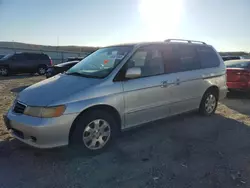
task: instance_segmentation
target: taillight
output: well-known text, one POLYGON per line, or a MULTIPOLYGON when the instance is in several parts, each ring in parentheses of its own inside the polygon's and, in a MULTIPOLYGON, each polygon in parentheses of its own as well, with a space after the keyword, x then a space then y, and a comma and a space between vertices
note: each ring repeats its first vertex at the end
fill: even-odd
POLYGON ((50 64, 52 67, 53 63, 51 57, 50 60, 50 64))

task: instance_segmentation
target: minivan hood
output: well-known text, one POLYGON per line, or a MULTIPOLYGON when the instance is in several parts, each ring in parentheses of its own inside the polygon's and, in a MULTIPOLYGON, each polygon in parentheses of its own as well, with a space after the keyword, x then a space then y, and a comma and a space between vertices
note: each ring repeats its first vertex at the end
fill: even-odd
POLYGON ((68 96, 69 95, 77 92, 87 88, 88 87, 96 84, 100 82, 100 79, 85 78, 83 77, 70 75, 60 74, 45 80, 37 83, 25 89, 19 94, 18 99, 21 102, 31 106, 47 106, 56 101, 68 96))

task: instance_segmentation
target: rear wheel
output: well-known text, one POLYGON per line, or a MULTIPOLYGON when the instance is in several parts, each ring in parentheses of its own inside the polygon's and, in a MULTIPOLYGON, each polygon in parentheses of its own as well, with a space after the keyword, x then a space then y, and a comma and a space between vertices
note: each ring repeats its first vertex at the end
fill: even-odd
POLYGON ((204 95, 201 102, 200 106, 199 111, 202 115, 209 116, 215 113, 217 107, 218 101, 218 96, 215 91, 211 90, 209 91, 207 91, 204 95))
POLYGON ((46 72, 46 66, 42 65, 43 66, 39 66, 38 69, 38 74, 40 75, 44 75, 46 72))
POLYGON ((6 67, 0 67, 0 75, 4 76, 8 76, 9 74, 9 69, 6 67))
POLYGON ((111 144, 113 140, 116 136, 118 132, 118 128, 119 126, 115 120, 110 114, 103 111, 97 110, 95 110, 81 115, 77 120, 75 124, 75 128, 74 128, 72 133, 70 136, 70 143, 74 145, 75 146, 79 146, 76 148, 80 148, 80 150, 87 152, 96 153, 101 151, 105 149, 111 144))

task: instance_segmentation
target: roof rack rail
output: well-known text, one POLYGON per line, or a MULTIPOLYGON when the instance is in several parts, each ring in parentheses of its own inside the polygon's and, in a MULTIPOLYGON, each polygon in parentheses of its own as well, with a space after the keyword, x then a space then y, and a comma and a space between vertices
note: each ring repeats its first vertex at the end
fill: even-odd
POLYGON ((178 42, 178 41, 190 43, 196 43, 207 44, 205 42, 192 40, 178 39, 166 39, 168 40, 164 40, 164 42, 170 42, 174 41, 178 42))

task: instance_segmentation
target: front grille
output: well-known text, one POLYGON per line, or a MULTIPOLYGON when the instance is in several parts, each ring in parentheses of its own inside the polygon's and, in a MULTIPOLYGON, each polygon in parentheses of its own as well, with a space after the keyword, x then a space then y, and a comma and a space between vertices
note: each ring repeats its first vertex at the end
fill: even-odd
POLYGON ((23 114, 26 107, 25 105, 17 101, 14 105, 13 111, 16 113, 23 114))

